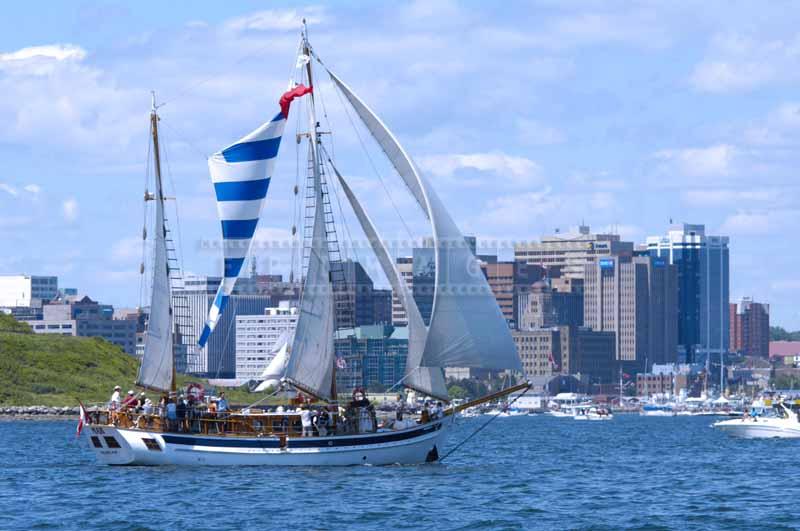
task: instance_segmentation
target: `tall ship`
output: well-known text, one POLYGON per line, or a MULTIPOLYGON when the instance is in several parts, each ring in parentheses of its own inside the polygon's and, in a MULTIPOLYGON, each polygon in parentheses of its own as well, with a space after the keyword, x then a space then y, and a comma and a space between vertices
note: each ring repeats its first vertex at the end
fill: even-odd
POLYGON ((530 388, 526 381, 456 407, 450 404, 444 377, 444 367, 465 367, 522 373, 522 365, 506 322, 469 246, 438 195, 392 132, 359 96, 324 64, 310 44, 304 24, 288 89, 279 99, 280 111, 270 120, 236 142, 212 155, 208 160, 222 231, 224 274, 198 343, 202 347, 214 332, 249 256, 291 107, 301 105, 307 116, 307 129, 298 131, 297 142, 307 144, 307 247, 297 325, 294 334, 286 337, 269 368, 281 390, 292 390, 308 398, 302 409, 249 407, 238 410, 213 411, 202 406, 177 420, 170 415, 179 399, 176 389, 175 327, 171 295, 171 270, 164 210, 165 197, 161 174, 158 109, 154 101, 150 121, 156 190, 145 198, 155 202, 154 242, 150 312, 137 386, 163 394, 162 408, 102 408, 87 412, 81 407, 82 435, 100 463, 114 465, 296 465, 301 466, 414 464, 437 461, 458 411, 530 388), (334 178, 351 208, 393 290, 407 313, 409 342, 405 373, 399 384, 446 406, 417 420, 390 421, 380 425, 366 414, 371 409, 365 393, 354 393, 352 402, 340 403, 336 387, 336 372, 343 364, 334 351, 336 308, 335 303, 333 221, 328 192, 334 178), (366 208, 335 163, 327 135, 316 118, 315 74, 327 75, 349 109, 369 132, 431 226, 435 261, 435 286, 428 325, 366 208), (304 427, 311 412, 320 420, 313 430, 304 427))

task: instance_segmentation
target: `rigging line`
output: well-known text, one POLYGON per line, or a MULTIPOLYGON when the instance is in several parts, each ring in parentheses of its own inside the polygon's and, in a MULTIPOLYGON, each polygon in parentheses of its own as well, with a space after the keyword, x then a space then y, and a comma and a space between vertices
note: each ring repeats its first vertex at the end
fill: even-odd
POLYGON ((402 215, 387 186, 377 169, 373 160, 369 153, 363 140, 348 110, 347 106, 342 99, 342 96, 339 90, 335 88, 335 91, 350 123, 368 160, 373 171, 377 177, 389 199, 392 206, 409 236, 412 241, 415 238, 402 215))
MULTIPOLYGON (((498 417, 498 416, 504 412, 501 410, 463 440, 460 442, 443 456, 439 461, 441 463, 475 436, 479 433, 498 417)), ((531 386, 529 385, 526 389, 510 402, 506 405, 506 409, 512 405, 530 390, 531 386)), ((453 422, 455 422, 455 417, 456 413, 454 410, 453 415, 453 422)))
POLYGON ((170 185, 172 188, 175 215, 177 238, 173 238, 173 241, 177 240, 177 249, 180 260, 176 268, 181 276, 182 277, 181 267, 185 263, 183 254, 182 241, 183 241, 178 208, 177 193, 177 188, 171 172, 171 168, 169 158, 166 139, 165 138, 163 151, 165 161, 167 168, 167 175, 170 185))
MULTIPOLYGON (((328 188, 333 190, 333 194, 339 208, 339 212, 347 237, 349 240, 353 255, 360 264, 360 258, 349 228, 349 225, 345 216, 336 184, 334 179, 330 178, 335 176, 331 170, 328 174, 328 179, 326 179, 328 188)), ((326 156, 322 162, 327 167, 326 161, 331 164, 331 169, 332 171, 332 164, 329 157, 327 157, 327 152, 321 144, 319 144, 326 156)))
POLYGON ((188 139, 187 135, 184 134, 176 127, 167 122, 160 122, 160 124, 164 126, 168 129, 175 134, 177 139, 182 141, 201 157, 204 161, 208 161, 209 155, 202 150, 196 143, 188 139))

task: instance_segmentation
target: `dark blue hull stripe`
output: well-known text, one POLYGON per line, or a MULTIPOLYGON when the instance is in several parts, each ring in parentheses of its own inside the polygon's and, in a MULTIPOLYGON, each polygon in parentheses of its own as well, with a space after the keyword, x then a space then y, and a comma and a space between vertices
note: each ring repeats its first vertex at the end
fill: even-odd
MULTIPOLYGON (((410 431, 397 432, 359 437, 334 437, 319 439, 290 438, 288 442, 288 448, 327 448, 347 446, 362 446, 394 442, 411 439, 432 433, 441 428, 441 424, 437 424, 410 431)), ((261 448, 276 449, 280 448, 279 440, 273 437, 260 439, 247 439, 235 437, 227 438, 214 438, 163 434, 162 437, 165 443, 178 445, 235 448, 261 448)))

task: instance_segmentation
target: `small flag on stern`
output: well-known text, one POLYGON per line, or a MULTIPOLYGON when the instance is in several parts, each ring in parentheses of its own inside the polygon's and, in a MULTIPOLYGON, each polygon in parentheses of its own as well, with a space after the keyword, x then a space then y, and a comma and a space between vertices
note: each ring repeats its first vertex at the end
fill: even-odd
POLYGON ((79 437, 85 424, 87 423, 86 411, 82 403, 79 400, 79 419, 76 430, 76 437, 79 437))

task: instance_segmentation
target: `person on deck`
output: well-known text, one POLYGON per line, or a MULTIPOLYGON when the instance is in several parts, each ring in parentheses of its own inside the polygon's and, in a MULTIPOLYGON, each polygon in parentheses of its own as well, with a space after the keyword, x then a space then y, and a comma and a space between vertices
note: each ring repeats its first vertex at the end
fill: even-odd
POLYGON ((217 408, 218 412, 220 413, 224 413, 228 411, 229 409, 229 405, 224 392, 222 392, 218 401, 217 408))
POLYGON ((323 437, 327 436, 329 424, 330 417, 326 408, 323 407, 320 411, 316 417, 316 425, 319 436, 323 437))
POLYGON ((141 392, 138 397, 136 405, 136 412, 141 412, 144 407, 146 400, 146 396, 144 392, 141 392))
POLYGON ((176 409, 176 415, 179 426, 178 427, 178 431, 186 431, 186 425, 187 407, 186 402, 183 396, 180 396, 177 402, 176 409))
POLYGON ((115 387, 109 402, 109 409, 113 410, 117 410, 120 408, 121 400, 120 393, 122 388, 118 385, 115 387))
POLYGON ((304 405, 301 410, 300 415, 302 427, 302 436, 305 437, 309 436, 313 436, 312 416, 308 406, 304 405))
POLYGON ((438 419, 443 418, 444 414, 444 412, 443 405, 441 401, 438 401, 435 408, 434 413, 434 418, 438 419))
POLYGON ((122 405, 123 408, 128 408, 132 409, 136 407, 138 401, 134 391, 133 390, 129 390, 125 399, 123 400, 122 405))
POLYGON ((174 400, 168 400, 165 407, 166 411, 166 415, 168 430, 172 431, 176 430, 177 418, 177 406, 174 400))

